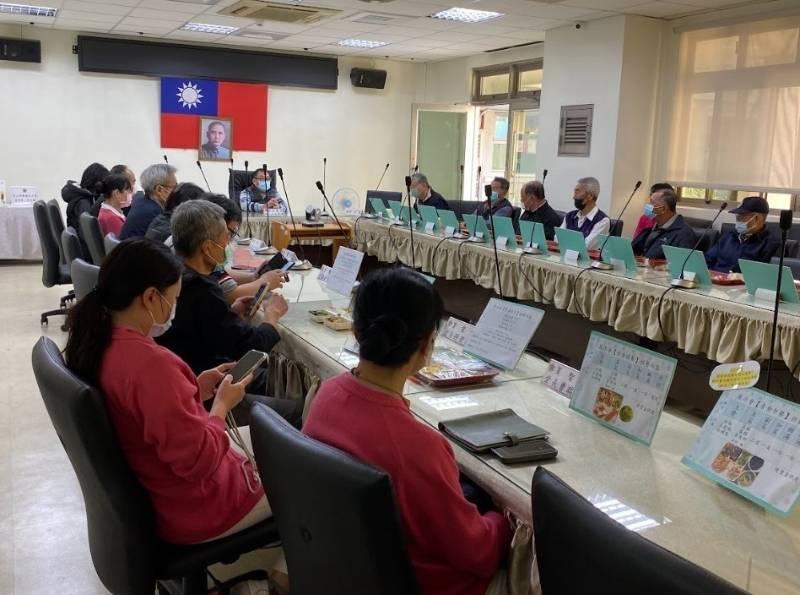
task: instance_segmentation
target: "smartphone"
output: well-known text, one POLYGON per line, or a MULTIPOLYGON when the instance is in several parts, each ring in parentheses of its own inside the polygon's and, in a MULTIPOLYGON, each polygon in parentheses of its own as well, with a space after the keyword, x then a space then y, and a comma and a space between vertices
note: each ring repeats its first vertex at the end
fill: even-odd
POLYGON ((280 270, 285 273, 292 269, 295 265, 296 263, 291 261, 287 261, 286 264, 283 265, 280 270))
POLYGON ((252 318, 256 313, 260 307, 263 301, 269 293, 267 290, 267 284, 262 284, 257 291, 255 295, 249 311, 248 310, 247 318, 252 318))
POLYGON ((234 384, 240 381, 264 362, 268 356, 263 352, 255 350, 251 350, 244 355, 228 373, 232 376, 234 384))
POLYGON ((497 456, 503 463, 508 464, 543 461, 551 460, 556 458, 558 454, 557 449, 543 439, 539 439, 520 443, 516 446, 494 448, 491 452, 497 456))
POLYGON ((282 254, 278 253, 272 258, 261 265, 256 273, 259 277, 265 273, 271 270, 281 269, 288 261, 282 254))

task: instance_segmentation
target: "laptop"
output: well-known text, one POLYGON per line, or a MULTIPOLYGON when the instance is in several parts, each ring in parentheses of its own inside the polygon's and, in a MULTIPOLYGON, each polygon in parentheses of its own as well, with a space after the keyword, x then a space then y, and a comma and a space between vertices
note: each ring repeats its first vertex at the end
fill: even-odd
POLYGON ((463 219, 466 226, 469 237, 477 239, 479 241, 486 241, 489 237, 489 231, 483 217, 478 215, 463 214, 463 219))
POLYGON ((429 206, 420 204, 418 207, 421 218, 424 224, 425 231, 429 231, 432 233, 438 230, 439 226, 439 217, 436 208, 429 206))
MULTIPOLYGON (((776 290, 779 265, 754 261, 739 259, 739 266, 743 275, 747 291, 750 295, 755 295, 757 289, 764 289, 772 292, 776 290)), ((781 281, 780 297, 782 301, 790 303, 800 303, 800 298, 796 289, 790 267, 784 266, 781 281)))
POLYGON ((532 248, 540 251, 545 254, 548 248, 543 223, 520 220, 519 223, 521 233, 523 248, 532 248))
POLYGON ((707 287, 711 286, 711 280, 708 268, 703 253, 699 251, 693 251, 690 249, 664 245, 663 249, 668 265, 668 269, 673 279, 680 279, 682 268, 686 262, 684 271, 695 274, 694 279, 699 286, 707 287), (691 252, 691 256, 687 262, 686 260, 691 252))
POLYGON ((500 238, 506 238, 505 250, 515 250, 517 246, 516 235, 513 225, 513 221, 510 217, 500 216, 493 216, 494 226, 494 237, 496 240, 500 238))
POLYGON ((555 228, 555 234, 558 244, 562 262, 563 262, 568 251, 573 251, 578 253, 578 263, 584 265, 589 263, 588 251, 586 245, 585 239, 582 233, 577 231, 560 228, 555 228))

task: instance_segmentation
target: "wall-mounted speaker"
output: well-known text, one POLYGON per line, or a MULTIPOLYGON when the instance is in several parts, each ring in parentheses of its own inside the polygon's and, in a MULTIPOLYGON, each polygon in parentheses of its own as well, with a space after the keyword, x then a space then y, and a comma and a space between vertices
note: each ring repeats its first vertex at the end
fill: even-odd
POLYGON ((383 70, 353 68, 349 76, 354 87, 380 89, 384 89, 385 87, 387 75, 387 71, 383 70))
POLYGON ((41 42, 37 40, 25 40, 6 38, 0 38, 0 60, 36 63, 41 63, 41 42))

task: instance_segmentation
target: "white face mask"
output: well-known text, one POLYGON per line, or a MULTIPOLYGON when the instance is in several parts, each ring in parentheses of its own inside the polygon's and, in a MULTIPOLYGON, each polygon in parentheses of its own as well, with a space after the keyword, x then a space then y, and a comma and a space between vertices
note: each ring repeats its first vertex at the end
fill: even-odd
POLYGON ((152 320, 154 321, 148 333, 148 337, 155 338, 162 336, 170 329, 176 314, 176 309, 177 303, 171 304, 159 291, 158 293, 160 298, 165 302, 171 306, 170 316, 166 322, 162 323, 157 323, 152 313, 148 310, 152 320))

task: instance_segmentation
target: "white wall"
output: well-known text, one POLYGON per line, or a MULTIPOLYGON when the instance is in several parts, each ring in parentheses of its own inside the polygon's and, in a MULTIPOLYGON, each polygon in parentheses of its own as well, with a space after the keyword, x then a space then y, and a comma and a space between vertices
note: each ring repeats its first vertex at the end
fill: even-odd
MULTIPOLYGON (((42 64, 0 63, 0 111, 3 115, 5 141, 0 152, 0 177, 9 185, 35 185, 44 199, 57 196, 66 179, 79 179, 85 166, 97 160, 109 167, 119 162, 128 164, 138 172, 151 163, 161 161, 164 153, 179 170, 179 180, 204 184, 195 164, 197 153, 193 150, 161 150, 159 138, 159 82, 157 78, 79 73, 71 48, 75 41, 75 33, 31 29, 25 36, 42 40, 42 64)), ((363 200, 366 190, 374 186, 386 162, 396 163, 395 176, 386 176, 385 189, 402 187, 410 149, 411 112, 417 65, 398 62, 370 61, 366 63, 340 58, 339 89, 334 92, 271 87, 269 91, 268 153, 236 153, 236 167, 240 167, 246 158, 252 166, 263 162, 283 168, 293 209, 302 209, 309 203, 321 204, 314 182, 322 177, 322 156, 328 157, 328 191, 352 186, 363 200), (348 79, 351 66, 373 65, 389 71, 386 90, 355 90, 348 79)), ((228 164, 204 164, 212 190, 227 194, 228 164)), ((0 26, 0 36, 19 36, 19 27, 0 26)))

